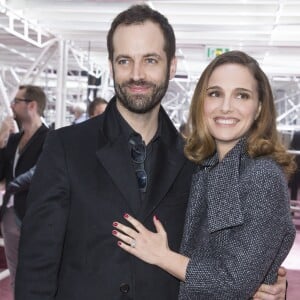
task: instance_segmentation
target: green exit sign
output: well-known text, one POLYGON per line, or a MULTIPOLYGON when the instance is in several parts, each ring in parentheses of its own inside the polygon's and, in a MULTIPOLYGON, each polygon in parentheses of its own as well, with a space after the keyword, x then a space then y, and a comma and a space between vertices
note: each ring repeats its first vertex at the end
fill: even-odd
POLYGON ((230 49, 229 48, 215 47, 208 47, 207 46, 206 51, 207 58, 215 58, 215 57, 220 55, 226 52, 230 51, 230 49))

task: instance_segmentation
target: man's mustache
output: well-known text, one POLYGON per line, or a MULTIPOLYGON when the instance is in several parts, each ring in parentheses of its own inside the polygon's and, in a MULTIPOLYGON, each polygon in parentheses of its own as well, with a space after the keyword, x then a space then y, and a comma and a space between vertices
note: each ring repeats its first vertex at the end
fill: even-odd
POLYGON ((134 86, 151 87, 155 87, 155 84, 152 83, 144 80, 132 80, 132 79, 128 81, 123 84, 122 86, 134 86))

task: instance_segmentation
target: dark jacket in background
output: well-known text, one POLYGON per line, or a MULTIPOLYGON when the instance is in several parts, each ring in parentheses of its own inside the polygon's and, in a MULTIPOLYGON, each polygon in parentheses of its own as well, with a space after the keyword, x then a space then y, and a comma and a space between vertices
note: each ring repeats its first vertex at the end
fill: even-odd
MULTIPOLYGON (((8 142, 5 148, 0 149, 0 181, 5 179, 7 187, 11 181, 16 177, 23 174, 28 171, 35 166, 40 155, 42 151, 43 145, 47 134, 49 130, 45 125, 41 125, 41 126, 35 133, 28 142, 20 154, 15 170, 15 177, 13 175, 13 167, 15 155, 18 145, 22 136, 23 132, 18 133, 10 135, 8 142)), ((22 220, 24 216, 26 207, 26 200, 28 192, 28 187, 15 194, 14 201, 14 206, 17 217, 22 220)), ((9 199, 9 196, 4 194, 3 200, 3 204, 0 210, 0 222, 3 215, 6 205, 9 199)))
MULTIPOLYGON (((297 169, 290 179, 291 201, 292 200, 297 200, 298 196, 298 190, 300 186, 300 154, 297 154, 295 158, 297 165, 297 169)), ((300 131, 295 131, 297 132, 294 132, 290 147, 293 150, 300 151, 300 131)))

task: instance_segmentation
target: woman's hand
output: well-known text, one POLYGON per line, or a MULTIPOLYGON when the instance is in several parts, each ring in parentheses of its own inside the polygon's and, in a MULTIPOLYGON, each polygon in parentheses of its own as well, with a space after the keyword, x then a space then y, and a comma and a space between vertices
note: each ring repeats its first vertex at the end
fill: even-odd
POLYGON ((150 231, 144 227, 141 223, 131 216, 125 213, 124 217, 128 222, 132 224, 133 228, 129 227, 117 222, 112 223, 115 229, 111 233, 119 239, 118 244, 124 250, 144 261, 150 264, 156 265, 177 278, 182 281, 185 281, 186 272, 187 266, 189 262, 189 258, 173 251, 169 249, 168 243, 167 234, 163 226, 156 216, 153 217, 153 221, 157 232, 155 233, 150 231))
POLYGON ((146 228, 137 220, 131 216, 125 213, 124 218, 134 227, 132 228, 124 225, 118 222, 113 222, 113 227, 115 228, 111 233, 119 239, 118 243, 119 247, 132 254, 144 261, 150 264, 158 265, 159 266, 170 251, 168 244, 167 234, 163 226, 156 216, 153 217, 153 221, 157 232, 155 233, 150 231, 146 228))

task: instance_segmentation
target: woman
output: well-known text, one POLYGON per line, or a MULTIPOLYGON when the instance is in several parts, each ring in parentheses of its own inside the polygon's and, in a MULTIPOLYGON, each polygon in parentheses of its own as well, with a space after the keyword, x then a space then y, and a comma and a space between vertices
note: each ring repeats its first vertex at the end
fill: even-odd
POLYGON ((120 239, 118 246, 148 263, 157 265, 182 281, 179 299, 250 299, 262 282, 270 284, 275 282, 278 269, 292 246, 295 236, 295 230, 290 216, 287 177, 294 171, 295 163, 281 143, 276 133, 276 115, 271 88, 267 78, 254 59, 241 51, 231 51, 216 57, 203 72, 195 90, 190 109, 190 122, 191 134, 187 141, 185 150, 187 157, 198 164, 197 168, 193 177, 180 254, 169 249, 166 233, 161 222, 154 216, 154 223, 158 233, 151 232, 135 219, 127 214, 124 215, 134 228, 115 222, 113 234, 120 239))

